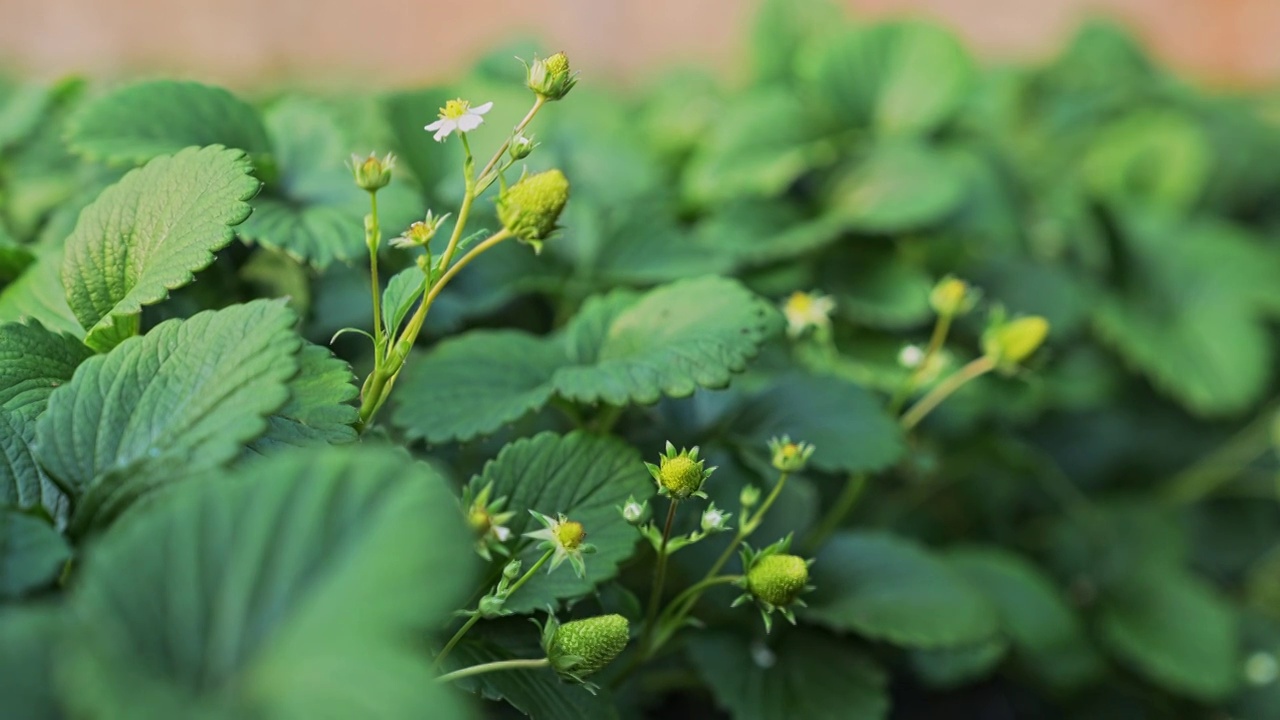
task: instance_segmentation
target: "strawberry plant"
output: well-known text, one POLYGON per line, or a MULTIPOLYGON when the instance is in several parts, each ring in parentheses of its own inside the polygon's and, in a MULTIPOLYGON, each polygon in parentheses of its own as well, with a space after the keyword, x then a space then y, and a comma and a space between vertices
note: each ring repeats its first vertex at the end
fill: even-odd
POLYGON ((734 86, 693 70, 656 75, 646 91, 612 92, 560 53, 503 50, 448 86, 338 96, 288 92, 254 99, 195 81, 152 80, 112 87, 71 79, 49 85, 0 80, 0 706, 5 717, 258 718, 674 717, 793 718, 1274 718, 1280 707, 1280 523, 1273 453, 1276 290, 1280 135, 1274 96, 1206 90, 1165 71, 1117 28, 1090 24, 1047 64, 984 69, 948 31, 916 20, 856 24, 823 0, 768 0, 752 33, 750 70, 734 86))

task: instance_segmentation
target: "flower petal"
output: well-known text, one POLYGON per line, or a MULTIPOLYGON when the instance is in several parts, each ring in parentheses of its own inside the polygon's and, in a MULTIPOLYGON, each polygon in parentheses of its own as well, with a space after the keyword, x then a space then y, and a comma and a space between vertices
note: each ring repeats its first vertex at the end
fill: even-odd
POLYGON ((479 127, 483 122, 483 118, 477 115, 468 114, 461 117, 456 120, 456 124, 459 131, 464 132, 469 132, 479 127))
POLYGON ((434 122, 424 127, 424 130, 429 131, 435 131, 440 129, 443 125, 445 119, 439 119, 434 122))
POLYGON ((469 112, 478 115, 482 115, 488 112, 493 106, 493 102, 491 101, 475 107, 470 109, 469 112))

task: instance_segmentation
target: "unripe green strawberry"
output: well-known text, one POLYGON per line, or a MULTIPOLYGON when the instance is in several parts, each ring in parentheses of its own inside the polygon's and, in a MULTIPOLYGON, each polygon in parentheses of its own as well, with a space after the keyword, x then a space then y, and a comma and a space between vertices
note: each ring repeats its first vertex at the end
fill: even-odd
POLYGON ((703 474, 702 469, 698 463, 683 454, 669 460, 664 458, 661 462, 659 471, 661 484, 677 499, 685 499, 701 488, 703 480, 703 474))
POLYGON ((569 198, 570 183, 561 171, 555 169, 525 177, 501 193, 497 202, 497 213, 504 227, 513 235, 522 241, 537 244, 544 240, 557 228, 556 224, 569 198))
POLYGON ((558 672, 563 671, 576 679, 587 677, 601 670, 616 658, 625 648, 629 639, 629 624, 626 618, 616 613, 566 623, 558 627, 547 649, 548 657, 558 672), (579 658, 579 662, 565 663, 564 658, 579 658))
POLYGON ((805 589, 809 576, 807 562, 799 556, 787 554, 775 554, 762 557, 747 572, 747 589, 756 599, 776 607, 785 607, 791 605, 805 589))

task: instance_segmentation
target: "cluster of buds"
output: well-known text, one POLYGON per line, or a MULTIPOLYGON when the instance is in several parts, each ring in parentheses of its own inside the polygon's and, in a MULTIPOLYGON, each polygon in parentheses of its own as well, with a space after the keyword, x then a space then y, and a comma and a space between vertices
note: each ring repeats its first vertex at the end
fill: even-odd
POLYGON ((494 553, 506 557, 510 556, 510 551, 505 544, 513 535, 507 525, 514 516, 515 512, 504 512, 507 497, 492 499, 492 482, 477 491, 474 483, 464 488, 461 503, 461 507, 467 523, 474 533, 477 553, 487 561, 492 561, 494 553))
POLYGON ((772 613, 776 611, 791 623, 795 625, 794 606, 804 607, 805 603, 799 596, 813 589, 809 584, 809 567, 813 561, 790 553, 791 535, 759 551, 755 551, 745 546, 741 554, 744 575, 736 584, 746 591, 733 602, 734 607, 753 600, 759 609, 767 632, 771 631, 772 613))
POLYGON ((551 667, 562 680, 583 685, 588 690, 594 692, 597 687, 585 679, 600 671, 620 655, 629 641, 630 631, 628 620, 621 615, 610 614, 560 624, 553 615, 549 615, 546 624, 542 627, 541 644, 551 667))
POLYGON ((559 565, 568 560, 577 576, 581 578, 585 577, 585 562, 582 555, 595 552, 596 548, 585 542, 586 533, 582 524, 559 515, 555 520, 530 509, 530 514, 544 526, 541 530, 525 533, 526 537, 543 541, 538 549, 553 551, 548 572, 554 571, 559 565))
POLYGON ((569 199, 570 183, 561 171, 553 169, 548 171, 525 176, 509 187, 503 189, 496 202, 497 214, 504 228, 522 242, 531 245, 536 252, 540 252, 542 243, 557 229, 557 222, 569 199))

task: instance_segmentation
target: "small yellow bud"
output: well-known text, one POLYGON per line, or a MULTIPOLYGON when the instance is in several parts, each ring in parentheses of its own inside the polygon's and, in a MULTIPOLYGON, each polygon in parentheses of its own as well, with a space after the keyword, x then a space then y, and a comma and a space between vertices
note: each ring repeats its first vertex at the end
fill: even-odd
POLYGON ((521 241, 532 244, 537 248, 557 228, 556 224, 569 198, 570 183, 560 170, 551 170, 526 177, 502 192, 497 201, 498 216, 505 228, 521 241))
POLYGON ((1042 345, 1048 335, 1049 324, 1045 318, 1038 316, 1028 316, 995 325, 985 332, 983 338, 984 354, 1001 367, 1012 367, 1024 361, 1042 345))
POLYGON ((763 602, 776 607, 785 607, 792 604, 805 589, 809 576, 807 562, 799 556, 786 554, 773 554, 760 558, 750 569, 747 574, 747 587, 752 596, 763 602))
POLYGON ((562 99, 576 84, 577 78, 571 70, 567 54, 558 52, 545 59, 535 58, 532 64, 526 66, 527 72, 527 86, 542 99, 546 101, 554 101, 562 99))
POLYGON ((793 443, 787 435, 781 438, 773 438, 768 443, 771 454, 771 463, 774 468, 782 472, 795 472, 803 470, 815 450, 814 446, 808 443, 793 443))
POLYGON ((965 313, 972 307, 971 288, 963 281, 952 276, 948 276, 939 281, 932 290, 930 296, 930 305, 939 316, 952 317, 965 313))

